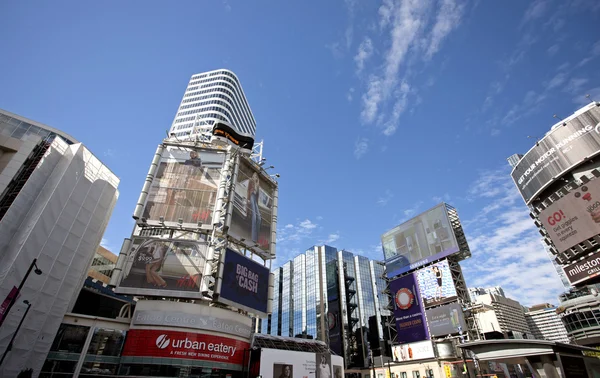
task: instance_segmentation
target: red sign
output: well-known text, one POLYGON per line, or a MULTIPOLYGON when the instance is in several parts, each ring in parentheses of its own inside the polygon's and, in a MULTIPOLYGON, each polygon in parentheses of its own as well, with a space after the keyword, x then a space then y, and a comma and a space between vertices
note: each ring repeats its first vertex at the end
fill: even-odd
POLYGON ((229 363, 243 365, 244 350, 249 348, 249 343, 225 337, 194 333, 159 330, 129 330, 123 351, 121 356, 152 357, 158 357, 205 360, 209 361, 229 363))
POLYGON ((18 296, 19 292, 18 293, 18 288, 13 286, 13 287, 6 298, 0 306, 0 325, 2 324, 6 316, 6 313, 11 303, 15 301, 18 296))

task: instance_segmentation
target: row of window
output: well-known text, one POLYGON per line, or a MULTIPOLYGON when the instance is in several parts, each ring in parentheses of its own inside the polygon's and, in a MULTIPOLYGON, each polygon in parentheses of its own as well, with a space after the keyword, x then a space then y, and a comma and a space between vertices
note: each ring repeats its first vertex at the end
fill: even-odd
POLYGON ((227 84, 227 82, 234 84, 232 81, 226 78, 218 78, 210 83, 188 88, 184 97, 189 97, 196 94, 201 94, 196 92, 191 92, 197 89, 200 89, 217 86, 218 85, 227 88, 235 95, 238 100, 243 106, 245 110, 248 114, 252 114, 251 113, 240 85, 234 86, 227 84))
MULTIPOLYGON (((227 71, 217 71, 209 74, 207 75, 210 77, 221 75, 228 77, 232 79, 226 79, 229 81, 237 85, 240 85, 239 81, 238 81, 236 76, 231 73, 227 71)), ((199 77, 192 76, 190 84, 193 84, 205 82, 211 79, 199 80, 197 79, 203 79, 201 78, 206 77, 206 74, 199 77)))
POLYGON ((595 310, 591 311, 582 311, 566 315, 562 319, 568 332, 576 331, 580 329, 599 326, 600 322, 600 310, 595 310))
MULTIPOLYGON (((212 107, 206 108, 196 109, 178 113, 177 116, 192 114, 196 114, 207 111, 218 111, 222 113, 210 113, 202 114, 200 118, 211 118, 227 122, 231 122, 229 118, 225 117, 223 113, 226 113, 229 114, 227 111, 219 107, 212 107)), ((240 125, 239 129, 243 132, 252 134, 245 125, 240 125)))
POLYGON ((209 87, 208 89, 192 92, 189 91, 196 88, 190 88, 186 93, 182 102, 186 101, 186 97, 198 96, 203 94, 212 93, 214 98, 214 93, 227 93, 231 99, 233 104, 238 112, 242 115, 247 122, 255 126, 255 123, 244 97, 239 94, 236 88, 233 87, 228 84, 220 82, 214 82, 216 83, 207 84, 199 87, 202 88, 209 87), (241 110, 243 106, 244 111, 241 110))
MULTIPOLYGON (((231 107, 229 102, 227 102, 213 98, 213 99, 197 103, 181 106, 180 110, 193 108, 200 107, 212 104, 216 104, 222 106, 229 111, 230 116, 233 122, 239 124, 244 124, 235 110, 231 107)), ((216 110, 218 109, 213 109, 216 110)))

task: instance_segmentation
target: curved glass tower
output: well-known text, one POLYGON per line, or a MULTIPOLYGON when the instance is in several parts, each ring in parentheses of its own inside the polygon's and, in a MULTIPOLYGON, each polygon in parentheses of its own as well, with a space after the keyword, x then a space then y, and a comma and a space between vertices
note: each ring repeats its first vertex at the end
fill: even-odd
POLYGON ((238 78, 233 72, 223 69, 196 74, 192 76, 185 92, 170 130, 170 134, 174 134, 181 139, 192 138, 202 132, 212 128, 213 124, 218 121, 225 121, 240 133, 254 136, 256 128, 256 123, 238 78))

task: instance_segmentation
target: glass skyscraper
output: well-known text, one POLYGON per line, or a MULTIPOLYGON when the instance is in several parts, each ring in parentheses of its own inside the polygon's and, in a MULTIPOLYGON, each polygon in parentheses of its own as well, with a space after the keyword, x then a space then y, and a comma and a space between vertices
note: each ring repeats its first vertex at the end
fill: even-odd
POLYGON ((282 336, 317 339, 327 342, 334 352, 344 357, 348 367, 367 367, 370 359, 371 350, 380 349, 384 335, 382 323, 382 317, 391 315, 387 307, 389 302, 388 296, 384 292, 387 284, 383 278, 384 264, 346 251, 324 245, 314 246, 273 271, 275 276, 272 314, 267 318, 261 319, 259 329, 261 333, 282 336), (377 345, 370 345, 369 341, 377 340, 377 345))

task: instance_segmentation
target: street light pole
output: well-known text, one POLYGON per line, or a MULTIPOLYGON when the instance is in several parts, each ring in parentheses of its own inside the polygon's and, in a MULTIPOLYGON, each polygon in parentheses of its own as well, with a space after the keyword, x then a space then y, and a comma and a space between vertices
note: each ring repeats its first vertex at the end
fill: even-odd
POLYGON ((8 353, 9 353, 12 348, 14 340, 24 321, 31 306, 30 302, 26 300, 22 301, 27 305, 27 308, 10 341, 7 347, 0 360, 0 366, 1 366, 8 353))
MULTIPOLYGON (((35 267, 34 273, 37 275, 41 275, 42 273, 41 268, 40 270, 36 263, 38 258, 34 258, 27 271, 25 275, 21 281, 17 289, 17 293, 16 294, 11 300, 5 311, 3 319, 7 318, 8 314, 16 301, 18 296, 19 296, 24 285, 27 279, 34 267, 35 267)), ((0 322, 0 327, 2 324, 2 322, 0 322)))

